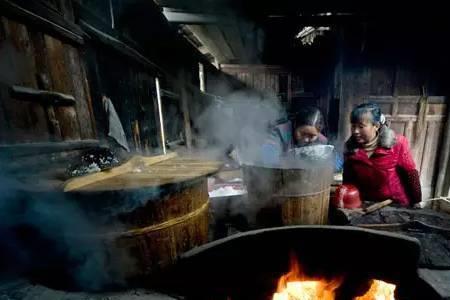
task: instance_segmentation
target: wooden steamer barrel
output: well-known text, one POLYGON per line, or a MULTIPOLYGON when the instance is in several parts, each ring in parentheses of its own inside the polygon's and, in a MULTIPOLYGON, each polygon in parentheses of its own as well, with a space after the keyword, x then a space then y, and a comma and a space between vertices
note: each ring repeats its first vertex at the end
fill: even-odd
POLYGON ((111 213, 108 223, 112 224, 102 237, 109 247, 113 247, 111 253, 116 253, 117 257, 111 257, 111 263, 115 264, 126 279, 138 279, 144 276, 152 276, 163 270, 174 263, 181 253, 208 242, 209 213, 208 208, 209 201, 207 185, 207 176, 216 172, 220 167, 222 163, 211 161, 202 161, 179 158, 174 158, 154 164, 135 166, 126 172, 102 180, 87 184, 70 191, 86 209, 103 210, 105 205, 111 213))
POLYGON ((297 168, 293 169, 280 167, 252 166, 248 165, 244 167, 244 177, 247 187, 249 200, 249 204, 256 212, 258 225, 266 226, 287 225, 320 225, 327 224, 328 218, 330 188, 333 170, 331 164, 322 163, 317 165, 311 165, 306 168, 297 168))

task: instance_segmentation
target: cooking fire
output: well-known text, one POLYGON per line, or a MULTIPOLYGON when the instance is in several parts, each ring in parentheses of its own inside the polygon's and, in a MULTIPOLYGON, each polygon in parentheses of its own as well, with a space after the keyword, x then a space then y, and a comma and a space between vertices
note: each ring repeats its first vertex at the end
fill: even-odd
MULTIPOLYGON (((303 274, 299 263, 295 256, 291 256, 291 262, 290 271, 279 279, 277 290, 273 295, 272 300, 336 300, 335 293, 345 278, 339 277, 329 280, 324 278, 311 278, 303 274)), ((379 280, 375 279, 371 281, 369 289, 362 295, 354 297, 353 300, 395 300, 394 296, 396 287, 395 285, 379 280)))

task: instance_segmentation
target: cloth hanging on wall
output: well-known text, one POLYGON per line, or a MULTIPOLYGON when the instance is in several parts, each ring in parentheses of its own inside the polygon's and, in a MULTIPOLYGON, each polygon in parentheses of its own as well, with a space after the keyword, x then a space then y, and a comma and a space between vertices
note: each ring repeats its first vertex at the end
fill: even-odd
POLYGON ((113 139, 122 147, 128 152, 130 151, 124 130, 119 117, 110 98, 103 96, 102 100, 104 109, 107 116, 107 123, 108 131, 107 136, 113 139))

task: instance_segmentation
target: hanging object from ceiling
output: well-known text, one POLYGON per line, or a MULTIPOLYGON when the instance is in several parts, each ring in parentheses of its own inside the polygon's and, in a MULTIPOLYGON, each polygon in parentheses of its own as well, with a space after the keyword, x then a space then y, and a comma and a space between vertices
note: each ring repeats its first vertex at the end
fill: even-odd
POLYGON ((300 39, 303 45, 312 45, 316 37, 319 36, 323 35, 325 31, 329 31, 331 27, 318 27, 306 26, 296 35, 295 39, 300 39))

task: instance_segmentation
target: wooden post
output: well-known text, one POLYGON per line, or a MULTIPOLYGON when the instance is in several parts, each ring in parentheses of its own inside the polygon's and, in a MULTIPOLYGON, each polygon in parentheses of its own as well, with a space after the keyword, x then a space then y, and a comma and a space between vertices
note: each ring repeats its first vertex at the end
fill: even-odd
POLYGON ((115 29, 113 28, 115 28, 115 23, 114 12, 112 2, 112 0, 109 0, 110 15, 111 21, 111 28, 115 29))
POLYGON ((206 92, 205 77, 204 69, 204 65, 201 63, 199 63, 199 81, 200 91, 204 93, 206 92))
POLYGON ((166 138, 165 137, 164 124, 162 108, 161 95, 161 93, 159 79, 158 77, 155 78, 157 97, 158 110, 160 127, 161 138, 163 153, 166 154, 166 147, 165 142, 166 138))
POLYGON ((447 103, 447 117, 444 129, 444 134, 442 142, 442 145, 439 156, 439 165, 438 176, 436 182, 435 190, 434 195, 436 197, 444 196, 448 196, 449 192, 449 186, 448 182, 450 181, 449 162, 450 156, 450 108, 447 103))
POLYGON ((132 133, 136 151, 138 153, 142 153, 141 143, 140 132, 139 124, 139 120, 134 120, 136 121, 132 122, 132 133))
POLYGON ((192 132, 190 122, 190 116, 188 104, 189 103, 188 94, 186 86, 187 78, 184 70, 181 70, 179 74, 179 83, 181 98, 181 102, 183 115, 183 119, 185 132, 186 145, 188 149, 192 149, 192 132))
POLYGON ((288 73, 287 82, 287 103, 288 107, 290 107, 292 103, 292 73, 290 72, 288 73))

